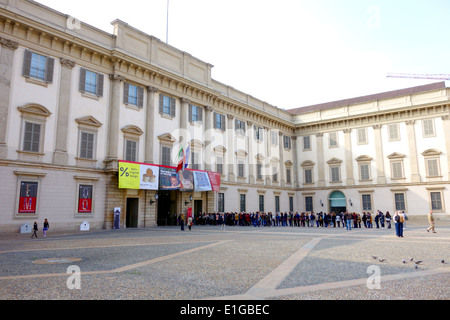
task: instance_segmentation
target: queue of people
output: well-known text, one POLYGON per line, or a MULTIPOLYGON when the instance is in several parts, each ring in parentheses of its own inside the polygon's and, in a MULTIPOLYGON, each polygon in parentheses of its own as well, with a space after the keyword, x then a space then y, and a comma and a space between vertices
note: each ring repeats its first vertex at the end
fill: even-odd
MULTIPOLYGON (((195 216, 192 223, 198 225, 215 225, 219 226, 223 225, 234 226, 275 227, 302 227, 347 228, 348 231, 354 228, 385 228, 390 229, 392 226, 393 218, 389 212, 384 213, 379 210, 375 213, 365 212, 361 214, 349 211, 337 213, 334 212, 330 213, 321 212, 317 213, 312 212, 308 213, 302 212, 276 212, 275 214, 271 212, 238 212, 216 213, 201 213, 195 216)), ((403 211, 404 216, 403 220, 406 220, 406 216, 403 211)))

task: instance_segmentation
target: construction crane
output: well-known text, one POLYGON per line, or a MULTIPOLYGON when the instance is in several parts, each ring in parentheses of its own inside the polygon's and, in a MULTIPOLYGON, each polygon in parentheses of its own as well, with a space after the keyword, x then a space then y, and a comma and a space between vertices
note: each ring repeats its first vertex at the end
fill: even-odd
POLYGON ((396 73, 390 73, 386 75, 389 78, 403 78, 422 79, 426 79, 445 80, 450 80, 450 74, 414 74, 396 73))

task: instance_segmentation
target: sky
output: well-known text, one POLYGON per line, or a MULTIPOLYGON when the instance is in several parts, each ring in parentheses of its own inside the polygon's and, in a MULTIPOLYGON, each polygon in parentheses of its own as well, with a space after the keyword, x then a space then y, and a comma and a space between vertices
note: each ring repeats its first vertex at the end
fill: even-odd
POLYGON ((213 65, 212 74, 213 79, 282 109, 292 109, 322 103, 422 85, 442 81, 386 77, 388 73, 427 74, 450 74, 450 43, 448 36, 450 29, 450 1, 444 0, 218 0, 42 0, 36 1, 93 26, 112 34, 112 20, 119 19, 134 27, 200 59, 213 65))

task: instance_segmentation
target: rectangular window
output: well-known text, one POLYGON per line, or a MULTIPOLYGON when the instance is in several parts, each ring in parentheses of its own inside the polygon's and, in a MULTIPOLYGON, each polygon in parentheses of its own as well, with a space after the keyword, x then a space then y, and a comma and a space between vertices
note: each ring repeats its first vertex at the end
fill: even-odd
POLYGON ((368 164, 360 164, 360 179, 363 180, 368 180, 370 179, 370 175, 369 166, 368 164))
POLYGON ((290 150, 291 148, 291 137, 285 136, 283 136, 283 138, 284 148, 290 150))
POLYGON ((255 135, 255 139, 258 141, 263 141, 263 129, 262 127, 254 126, 255 135))
POLYGON ((309 196, 307 196, 303 199, 305 199, 305 211, 309 212, 313 212, 313 197, 309 196))
POLYGON ((30 51, 29 50, 25 50, 24 62, 23 67, 23 76, 30 77, 44 81, 48 83, 52 83, 53 79, 54 59, 49 57, 44 56, 30 51))
POLYGON ((433 210, 442 210, 442 203, 441 196, 441 192, 430 192, 431 204, 432 211, 433 210))
POLYGON ((259 195, 259 210, 260 212, 264 212, 264 195, 259 195))
POLYGON ((280 198, 279 196, 275 196, 275 212, 280 212, 280 198))
POLYGON ((33 182, 21 181, 20 194, 18 210, 18 213, 23 213, 36 214, 37 195, 38 187, 38 182, 33 182))
POLYGON ((92 213, 93 186, 91 185, 81 185, 79 186, 78 207, 78 213, 92 213))
POLYGON ((219 174, 224 174, 223 169, 223 158, 221 157, 217 157, 216 160, 216 172, 221 173, 219 174))
POLYGON ((224 201, 225 203, 225 194, 223 193, 219 193, 218 196, 218 211, 220 212, 224 212, 225 205, 224 201))
POLYGON ((99 97, 103 96, 103 88, 104 76, 101 74, 96 73, 83 68, 81 68, 80 71, 80 76, 79 91, 95 95, 99 97))
POLYGON ((271 134, 271 142, 273 146, 277 146, 278 144, 278 133, 276 131, 272 131, 271 134))
POLYGON ((242 161, 238 161, 238 177, 242 178, 245 177, 244 164, 244 162, 242 161))
POLYGON ((340 172, 339 167, 331 167, 331 182, 340 182, 340 172))
POLYGON ((289 209, 292 213, 294 210, 294 199, 291 195, 289 198, 289 209))
POLYGON ((126 153, 125 160, 128 161, 136 162, 137 160, 137 142, 135 141, 130 140, 126 140, 126 153))
POLYGON ((312 176, 312 169, 305 169, 304 172, 304 182, 305 184, 309 184, 313 183, 312 176))
POLYGON ((35 152, 39 152, 40 150, 40 145, 41 125, 39 124, 34 123, 30 122, 25 122, 25 129, 24 134, 23 149, 24 151, 35 152))
POLYGON ((201 122, 203 119, 203 110, 201 107, 194 105, 190 105, 189 108, 189 122, 201 122))
POLYGON ((217 129, 224 131, 225 131, 225 115, 217 113, 214 113, 214 128, 217 129))
POLYGON ((403 178, 403 167, 402 162, 392 162, 391 164, 392 174, 392 178, 395 179, 399 179, 403 178))
POLYGON ((161 164, 165 166, 171 166, 171 149, 170 147, 162 146, 161 149, 161 164))
POLYGON ((435 136, 434 123, 433 119, 424 119, 423 121, 422 119, 423 127, 423 131, 424 137, 426 137, 435 136))
POLYGON ((287 168, 286 171, 286 183, 290 184, 291 182, 291 169, 287 168))
POLYGON ((277 172, 278 171, 276 167, 273 167, 272 169, 273 175, 272 173, 272 178, 273 182, 277 182, 278 181, 278 177, 277 172))
POLYGON ((257 178, 258 180, 262 180, 263 179, 262 172, 262 165, 261 163, 257 163, 256 169, 257 171, 257 178))
POLYGON ((94 159, 94 134, 92 133, 85 132, 81 132, 80 154, 80 158, 89 159, 94 159))
POLYGON ((388 125, 388 131, 389 141, 398 141, 400 140, 400 136, 398 124, 392 124, 388 125))
POLYGON ((367 133, 366 128, 360 128, 358 129, 357 130, 357 138, 358 144, 366 144, 368 143, 367 138, 367 133))
POLYGON ((439 176, 439 172, 438 161, 437 159, 430 159, 426 160, 427 163, 428 177, 434 177, 439 176))
POLYGON ((237 120, 235 120, 235 129, 237 134, 245 135, 246 129, 246 125, 245 121, 237 120))
POLYGON ((172 117, 172 118, 176 116, 175 115, 176 102, 174 98, 166 96, 162 94, 160 94, 159 99, 159 113, 165 115, 172 117))
POLYGON ((128 83, 124 83, 124 104, 134 105, 140 108, 144 107, 143 106, 143 101, 144 89, 143 87, 139 87, 128 83))
POLYGON ((200 168, 200 154, 197 152, 191 152, 191 165, 192 169, 197 170, 201 169, 200 168))
POLYGON ((334 148, 338 146, 337 135, 337 133, 336 132, 332 132, 330 133, 329 134, 329 146, 330 148, 334 148))
POLYGON ((402 210, 406 210, 405 202, 405 198, 404 193, 395 193, 394 196, 395 206, 395 210, 397 211, 402 210))
POLYGON ((362 196, 362 200, 363 210, 367 210, 371 211, 372 209, 371 195, 369 194, 363 194, 362 196))
POLYGON ((304 136, 303 139, 303 150, 311 150, 310 136, 304 136))
POLYGON ((240 194, 240 211, 242 212, 246 212, 246 195, 244 194, 240 194))

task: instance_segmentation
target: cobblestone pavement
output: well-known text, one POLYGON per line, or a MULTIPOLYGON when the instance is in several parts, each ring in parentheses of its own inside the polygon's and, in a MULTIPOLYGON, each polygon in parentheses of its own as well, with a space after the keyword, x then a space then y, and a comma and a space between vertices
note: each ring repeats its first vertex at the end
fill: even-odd
POLYGON ((181 231, 178 227, 159 227, 148 229, 105 230, 70 233, 48 233, 47 238, 30 239, 31 234, 5 234, 0 236, 0 300, 146 300, 251 300, 255 299, 286 300, 450 300, 450 223, 436 224, 436 233, 427 233, 425 223, 408 223, 403 238, 396 237, 394 229, 363 229, 288 227, 256 227, 228 226, 223 230, 217 226, 194 226, 192 230, 181 231), (415 268, 415 261, 423 261, 415 268))

